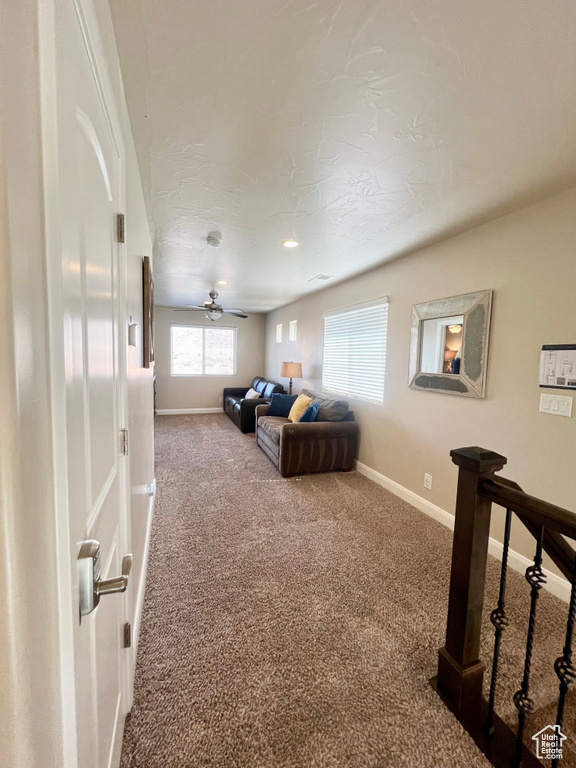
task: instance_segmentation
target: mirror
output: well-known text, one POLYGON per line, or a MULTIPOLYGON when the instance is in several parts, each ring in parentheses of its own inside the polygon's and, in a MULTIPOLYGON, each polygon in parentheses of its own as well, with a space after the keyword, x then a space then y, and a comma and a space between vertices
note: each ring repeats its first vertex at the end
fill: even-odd
POLYGON ((478 398, 484 397, 492 291, 482 291, 414 305, 412 311, 409 384, 411 388, 478 398))
POLYGON ((424 320, 422 324, 420 358, 421 362, 420 367, 421 372, 431 373, 458 374, 461 360, 460 356, 462 344, 463 315, 446 318, 441 318, 424 320))

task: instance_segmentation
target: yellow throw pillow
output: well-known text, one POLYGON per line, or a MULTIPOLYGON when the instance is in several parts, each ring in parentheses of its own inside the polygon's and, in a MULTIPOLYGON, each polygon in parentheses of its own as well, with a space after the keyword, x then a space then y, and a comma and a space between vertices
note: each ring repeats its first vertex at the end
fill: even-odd
POLYGON ((299 395, 292 406, 288 418, 291 422, 296 423, 298 422, 305 411, 313 402, 312 398, 308 397, 304 395, 299 395))

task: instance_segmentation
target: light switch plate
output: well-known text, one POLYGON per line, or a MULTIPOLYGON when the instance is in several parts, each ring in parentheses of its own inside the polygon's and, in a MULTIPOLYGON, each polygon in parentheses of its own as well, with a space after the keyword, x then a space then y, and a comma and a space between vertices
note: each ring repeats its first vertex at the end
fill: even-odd
POLYGON ((541 394, 540 399, 540 412, 558 416, 571 417, 572 413, 572 397, 557 395, 541 394))

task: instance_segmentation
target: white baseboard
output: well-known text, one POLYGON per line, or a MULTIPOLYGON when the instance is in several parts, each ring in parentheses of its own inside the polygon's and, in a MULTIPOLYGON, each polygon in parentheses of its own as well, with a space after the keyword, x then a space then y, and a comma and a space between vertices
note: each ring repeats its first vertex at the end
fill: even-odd
MULTIPOLYGON (((155 498, 155 494, 149 495, 149 501, 143 559, 143 563, 141 576, 135 603, 134 618, 134 623, 132 635, 132 659, 133 665, 135 668, 137 655, 140 628, 144 598, 146 584, 148 563, 149 558, 150 538, 154 507, 155 498)), ((150 487, 156 488, 156 481, 155 477, 150 487)))
POLYGON ((429 516, 440 522, 452 531, 454 528, 454 516, 392 480, 375 470, 360 462, 356 461, 356 467, 357 471, 383 487, 429 516))
POLYGON ((162 409, 156 411, 156 415, 174 415, 197 414, 203 414, 222 413, 224 412, 222 407, 215 407, 211 408, 202 408, 180 409, 162 409))
MULTIPOLYGON (((445 510, 433 504, 427 500, 366 465, 356 460, 356 468, 358 472, 413 506, 420 511, 441 523, 451 530, 454 530, 454 516, 445 510)), ((543 568, 547 580, 545 586, 547 590, 564 601, 568 603, 570 599, 571 585, 567 580, 543 568)), ((510 549, 508 559, 509 566, 514 570, 524 574, 527 567, 533 562, 514 550, 510 549)), ((490 537, 488 550, 490 554, 500 560, 502 559, 503 545, 494 538, 490 537)))

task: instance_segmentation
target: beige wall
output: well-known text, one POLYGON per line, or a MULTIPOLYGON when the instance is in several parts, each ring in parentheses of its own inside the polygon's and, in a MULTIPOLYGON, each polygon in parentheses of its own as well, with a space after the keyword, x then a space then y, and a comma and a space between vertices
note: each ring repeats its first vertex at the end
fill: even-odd
POLYGON ((152 250, 134 147, 131 141, 127 153, 126 257, 127 261, 127 318, 138 324, 137 347, 128 346, 127 367, 127 392, 130 472, 130 514, 131 550, 134 556, 131 603, 133 621, 138 628, 139 618, 137 612, 142 606, 146 554, 145 547, 151 509, 149 486, 154 478, 153 409, 153 368, 143 369, 142 255, 151 255, 152 250))
POLYGON ((170 372, 170 324, 183 324, 213 326, 212 322, 199 312, 182 312, 166 307, 156 307, 155 322, 156 385, 157 395, 156 405, 158 410, 180 410, 202 408, 217 408, 222 406, 221 398, 223 387, 247 387, 255 376, 264 375, 265 315, 252 313, 245 319, 227 316, 217 321, 221 326, 238 328, 237 343, 237 372, 235 376, 171 377, 170 372))
MULTIPOLYGON (((323 312, 389 294, 390 298, 384 405, 351 402, 361 429, 359 461, 444 509, 453 513, 457 475, 448 453, 450 449, 477 444, 509 457, 505 475, 520 483, 527 492, 576 511, 576 473, 573 469, 576 443, 576 412, 571 419, 540 414, 538 378, 540 350, 543 343, 576 343, 576 314, 573 302, 576 281, 576 188, 351 280, 328 288, 269 314, 267 322, 267 373, 271 376, 278 373, 282 359, 302 361, 305 380, 295 383, 317 389, 321 387, 323 312), (494 297, 486 398, 481 400, 410 390, 407 385, 411 306, 416 303, 483 289, 494 289, 494 297), (285 328, 292 319, 298 319, 298 342, 275 343, 276 324, 282 322, 285 328), (425 471, 433 475, 433 489, 427 492, 422 485, 425 471)), ((532 542, 516 530, 512 545, 526 556, 532 556, 532 542)))

